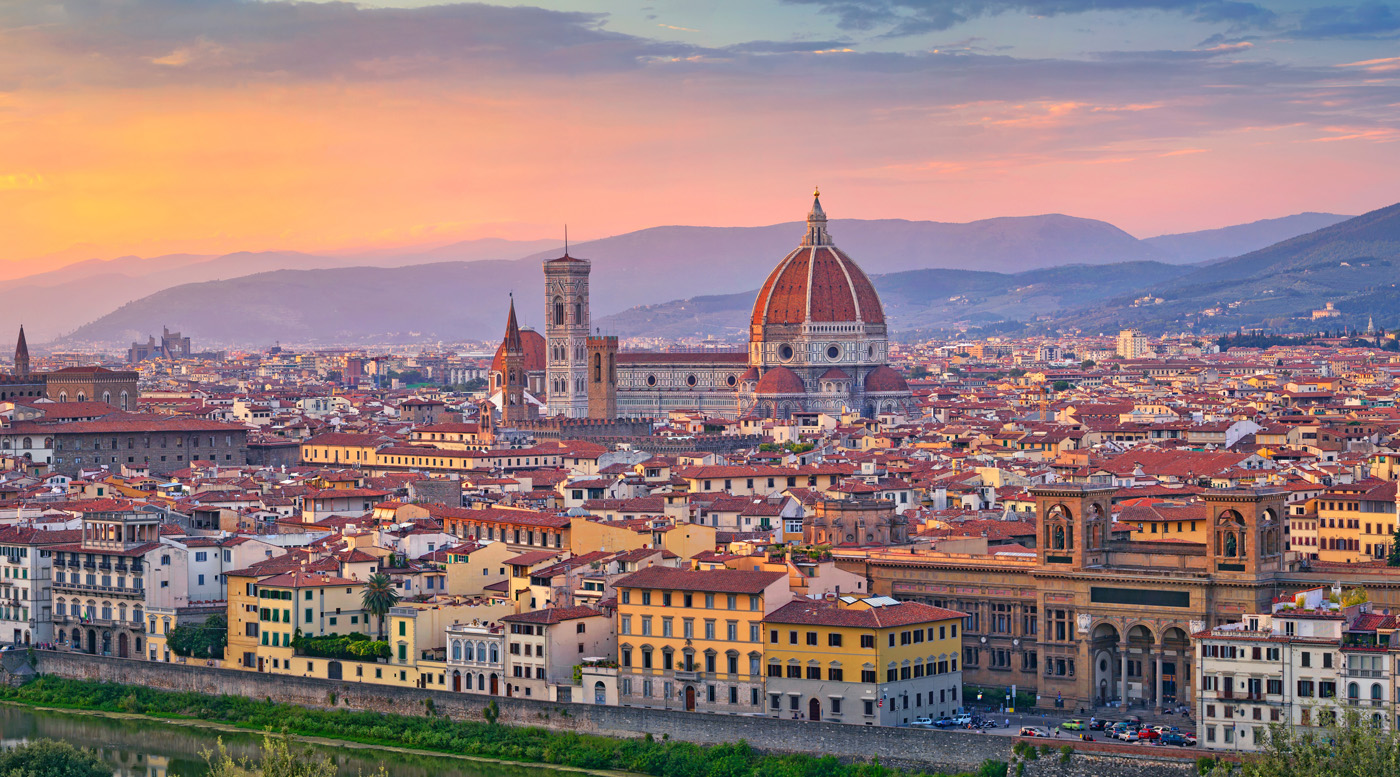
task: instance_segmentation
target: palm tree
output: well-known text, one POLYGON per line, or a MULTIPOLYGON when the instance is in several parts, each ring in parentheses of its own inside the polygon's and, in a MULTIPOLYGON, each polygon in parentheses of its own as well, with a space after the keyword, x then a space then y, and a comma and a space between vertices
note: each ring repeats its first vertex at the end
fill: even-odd
POLYGON ((384 619, 390 609, 396 605, 400 598, 388 576, 381 573, 369 576, 362 594, 362 605, 367 615, 372 615, 376 617, 378 622, 380 640, 384 640, 384 619))

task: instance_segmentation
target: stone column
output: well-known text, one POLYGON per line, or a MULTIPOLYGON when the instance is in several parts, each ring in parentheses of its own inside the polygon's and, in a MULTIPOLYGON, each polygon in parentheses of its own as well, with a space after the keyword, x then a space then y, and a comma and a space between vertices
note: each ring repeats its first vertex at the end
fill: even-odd
POLYGON ((1159 650, 1155 655, 1155 666, 1156 670, 1155 685, 1155 711, 1160 714, 1163 708, 1163 653, 1159 650))
POLYGON ((1122 706, 1125 710, 1128 706, 1128 646, 1126 642, 1119 645, 1120 655, 1120 698, 1122 706))

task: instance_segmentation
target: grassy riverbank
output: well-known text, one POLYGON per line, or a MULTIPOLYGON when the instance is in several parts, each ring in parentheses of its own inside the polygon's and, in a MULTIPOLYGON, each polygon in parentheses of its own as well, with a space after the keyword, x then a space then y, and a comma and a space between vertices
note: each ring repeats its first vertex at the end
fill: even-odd
MULTIPOLYGON (((254 730, 270 729, 300 735, 503 759, 512 761, 622 771, 669 777, 919 777, 920 773, 892 769, 877 763, 842 764, 834 758, 805 755, 761 755, 744 743, 709 746, 651 739, 620 739, 474 721, 454 721, 439 715, 412 716, 343 710, 319 710, 234 696, 214 696, 105 683, 42 677, 17 688, 0 687, 0 699, 50 707, 141 714, 157 717, 212 720, 254 730)), ((1006 777, 1007 767, 1004 763, 988 761, 977 772, 959 777, 1006 777)))

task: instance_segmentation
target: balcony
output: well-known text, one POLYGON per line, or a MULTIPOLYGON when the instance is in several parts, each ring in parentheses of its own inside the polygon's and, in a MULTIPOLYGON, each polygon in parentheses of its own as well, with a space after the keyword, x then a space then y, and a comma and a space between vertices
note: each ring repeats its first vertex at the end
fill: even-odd
POLYGON ((1348 677, 1365 678, 1380 678, 1385 677, 1389 674, 1383 670, 1363 669, 1343 669, 1343 675, 1348 677))

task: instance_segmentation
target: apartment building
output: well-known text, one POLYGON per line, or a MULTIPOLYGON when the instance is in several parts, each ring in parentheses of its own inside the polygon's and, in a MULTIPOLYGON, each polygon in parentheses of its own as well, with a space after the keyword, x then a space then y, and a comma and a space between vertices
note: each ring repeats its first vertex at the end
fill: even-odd
POLYGON ((1202 748, 1245 752, 1262 749, 1269 724, 1280 724, 1300 729, 1329 725, 1348 707, 1380 727, 1400 722, 1394 715, 1391 677, 1395 667, 1397 622, 1395 616, 1374 612, 1361 595, 1336 588, 1314 588, 1274 604, 1270 613, 1248 614, 1241 620, 1194 634, 1198 686, 1197 710, 1202 748))
POLYGON ((961 705, 961 624, 967 614, 915 602, 902 602, 886 597, 862 598, 847 596, 830 601, 797 599, 779 608, 764 619, 767 713, 772 716, 868 725, 900 725, 918 717, 938 717, 956 712, 961 705))
POLYGON ((180 559, 159 542, 159 515, 133 511, 85 512, 82 522, 80 542, 51 547, 53 568, 52 595, 56 642, 77 651, 121 657, 144 656, 146 600, 149 586, 156 579, 155 568, 161 568, 160 580, 181 579, 185 576, 178 566, 180 559))
POLYGON ((623 705, 733 714, 763 713, 766 708, 763 671, 763 618, 792 599, 786 572, 723 570, 695 571, 654 566, 615 581, 618 598, 618 700, 623 705))
POLYGON ((52 615, 52 547, 70 544, 80 540, 81 532, 74 530, 47 531, 25 527, 0 527, 0 641, 18 645, 52 642, 54 638, 52 615))
POLYGON ((561 702, 573 702, 575 691, 573 669, 581 664, 585 657, 615 654, 617 647, 612 616, 591 608, 580 606, 552 608, 506 616, 501 620, 506 627, 505 679, 507 696, 523 696, 561 702))

